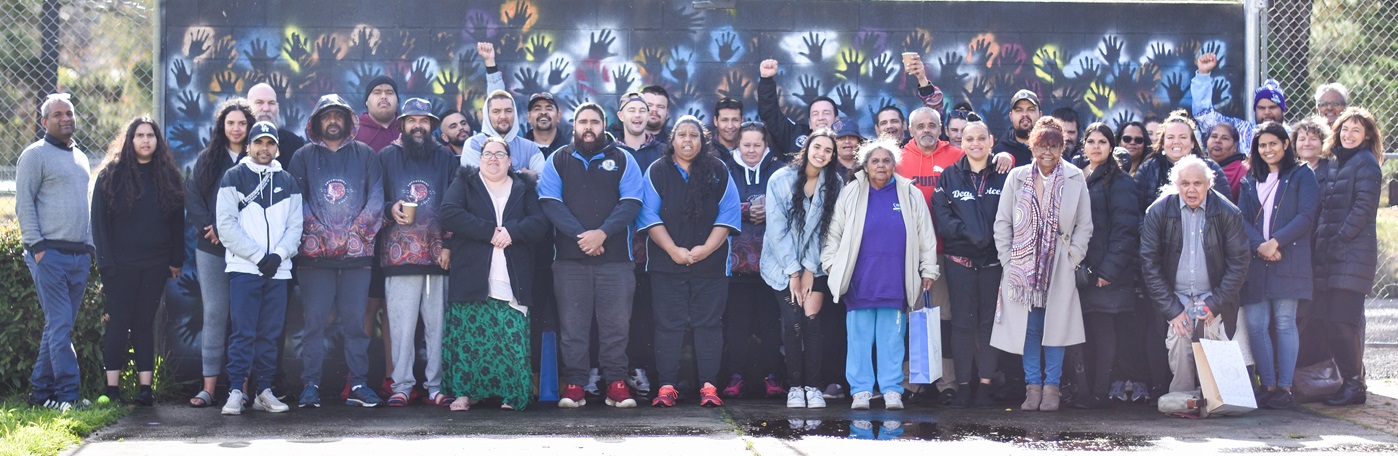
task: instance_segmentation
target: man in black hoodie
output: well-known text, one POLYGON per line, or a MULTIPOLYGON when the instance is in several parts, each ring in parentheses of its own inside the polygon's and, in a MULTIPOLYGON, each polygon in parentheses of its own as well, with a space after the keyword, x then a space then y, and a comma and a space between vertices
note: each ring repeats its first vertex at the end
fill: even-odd
POLYGON ((324 331, 333 312, 341 333, 351 389, 345 404, 367 407, 377 406, 381 400, 366 383, 369 336, 363 324, 366 308, 375 236, 382 225, 384 198, 381 163, 376 153, 367 145, 353 139, 357 123, 349 104, 340 95, 330 94, 321 97, 308 122, 306 131, 309 142, 296 153, 289 170, 304 193, 304 229, 296 266, 298 279, 303 290, 305 329, 302 352, 304 389, 299 399, 300 408, 319 407, 324 347, 324 331))
POLYGON ((387 402, 390 407, 405 406, 416 383, 413 370, 415 359, 415 330, 420 315, 423 324, 426 349, 425 386, 428 402, 443 406, 451 402, 440 393, 443 317, 450 253, 443 244, 445 235, 438 215, 442 199, 458 167, 458 159, 438 146, 430 134, 437 120, 428 101, 412 97, 403 104, 398 122, 402 131, 399 141, 385 147, 379 154, 383 169, 384 213, 386 217, 378 260, 386 278, 386 300, 388 317, 396 331, 391 333, 392 360, 392 392, 387 402))
POLYGON ((559 311, 561 376, 565 386, 558 407, 575 408, 585 405, 583 385, 588 379, 590 334, 595 319, 598 330, 598 356, 602 377, 607 384, 606 403, 623 409, 637 406, 626 385, 628 360, 626 355, 636 279, 631 248, 632 223, 639 212, 643 185, 642 171, 633 156, 605 133, 605 113, 596 103, 586 103, 575 109, 573 142, 549 157, 542 171, 538 189, 542 208, 555 229, 554 283, 559 311))
POLYGON ((1032 162, 1032 153, 1028 145, 1029 135, 1035 123, 1041 115, 1038 96, 1032 91, 1025 89, 1016 92, 1011 101, 1011 111, 1008 116, 1012 127, 1010 134, 996 145, 995 152, 1005 152, 1010 154, 1015 160, 1014 166, 1020 166, 1032 162))

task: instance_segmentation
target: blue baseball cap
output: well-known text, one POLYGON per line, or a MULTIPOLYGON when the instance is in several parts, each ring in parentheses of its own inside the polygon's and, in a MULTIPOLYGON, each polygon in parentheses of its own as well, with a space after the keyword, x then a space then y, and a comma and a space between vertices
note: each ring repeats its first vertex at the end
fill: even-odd
POLYGON ((259 121, 253 125, 251 132, 252 134, 250 142, 255 141, 262 137, 268 137, 272 138, 274 142, 279 142, 277 127, 269 121, 259 121))

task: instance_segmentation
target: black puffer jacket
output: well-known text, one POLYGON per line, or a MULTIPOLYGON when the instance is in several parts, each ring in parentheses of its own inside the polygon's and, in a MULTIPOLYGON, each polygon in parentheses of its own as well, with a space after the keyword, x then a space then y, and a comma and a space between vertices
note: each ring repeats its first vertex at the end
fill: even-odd
POLYGON ((1380 164, 1370 150, 1348 150, 1336 147, 1334 159, 1321 161, 1315 173, 1321 192, 1321 208, 1315 231, 1314 274, 1316 281, 1315 293, 1319 295, 1328 289, 1341 289, 1365 294, 1372 290, 1377 264, 1376 216, 1382 179, 1380 164))
MULTIPOLYGON (((1091 285, 1080 290, 1083 312, 1119 313, 1133 310, 1135 297, 1134 289, 1139 273, 1138 260, 1141 213, 1139 193, 1135 180, 1119 168, 1114 160, 1109 160, 1086 178, 1092 206, 1092 219, 1094 230, 1085 258, 1081 265, 1091 269, 1091 285), (1096 287, 1098 277, 1111 283, 1104 287, 1096 287)), ((1080 156, 1074 164, 1084 169, 1088 164, 1086 157, 1080 156)))
POLYGON ((933 193, 931 210, 934 221, 934 227, 944 247, 943 253, 968 258, 976 267, 998 264, 997 248, 994 239, 994 223, 1007 174, 996 172, 992 162, 978 174, 972 171, 968 156, 963 156, 958 162, 941 174, 933 193))
MULTIPOLYGON (((1161 187, 1169 182, 1169 174, 1174 164, 1162 153, 1157 153, 1141 164, 1134 176, 1137 184, 1141 201, 1140 206, 1143 210, 1147 208, 1161 196, 1161 187)), ((1213 170, 1214 178, 1212 189, 1225 196, 1233 194, 1223 170, 1217 163, 1206 157, 1201 153, 1195 150, 1194 155, 1200 158, 1213 170)))
MULTIPOLYGON (((1205 221, 1204 246, 1206 266, 1211 288, 1211 296, 1204 301, 1214 314, 1222 316, 1227 334, 1233 337, 1239 304, 1239 294, 1245 282, 1250 264, 1251 253, 1240 210, 1230 202, 1222 191, 1210 191, 1205 202, 1205 221)), ((1183 312, 1184 308, 1175 294, 1174 284, 1183 246, 1182 220, 1179 195, 1173 194, 1161 198, 1147 209, 1141 230, 1140 249, 1143 283, 1147 296, 1155 305, 1159 318, 1169 320, 1183 312)))

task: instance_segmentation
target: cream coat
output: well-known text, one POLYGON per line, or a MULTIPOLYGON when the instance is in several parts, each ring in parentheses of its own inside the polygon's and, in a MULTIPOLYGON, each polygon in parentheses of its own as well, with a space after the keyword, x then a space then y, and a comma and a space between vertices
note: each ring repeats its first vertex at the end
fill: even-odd
MULTIPOLYGON (((1074 275, 1076 267, 1084 258, 1093 230, 1090 198, 1084 175, 1081 170, 1065 161, 1060 161, 1065 179, 1060 210, 1058 242, 1046 309, 1043 345, 1058 347, 1085 343, 1085 334, 1081 305, 1074 275)), ((994 236, 1001 264, 1009 268, 1014 223, 1020 223, 1020 216, 1014 213, 1017 198, 1027 174, 1038 172, 1032 163, 1012 169, 1005 184, 994 225, 994 236)), ((1006 301, 1001 294, 1000 321, 992 325, 991 346, 1010 353, 1022 354, 1026 336, 1029 308, 1023 305, 1006 301)), ((1002 279, 1002 290, 1008 277, 1008 270, 1002 279)))
MULTIPOLYGON (((828 275, 828 281, 835 302, 839 302, 848 289, 862 239, 868 201, 870 185, 864 172, 859 170, 854 180, 845 186, 840 193, 821 253, 821 264, 828 275)), ((895 175, 894 179, 907 235, 905 261, 908 266, 903 271, 906 293, 907 308, 915 308, 921 296, 921 278, 936 280, 941 272, 937 262, 935 234, 927 202, 922 193, 906 178, 895 175)))

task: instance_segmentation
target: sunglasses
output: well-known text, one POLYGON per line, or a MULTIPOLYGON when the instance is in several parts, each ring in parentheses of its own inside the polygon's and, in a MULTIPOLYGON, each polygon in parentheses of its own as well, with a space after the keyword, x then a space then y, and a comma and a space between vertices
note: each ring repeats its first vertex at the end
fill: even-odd
POLYGON ((765 123, 758 121, 746 121, 740 124, 740 129, 745 128, 752 127, 765 128, 765 123))
POLYGON ((1143 144, 1146 142, 1146 138, 1142 136, 1131 136, 1123 135, 1121 138, 1121 142, 1124 144, 1143 144))
POLYGON ((734 98, 729 97, 725 97, 717 102, 715 110, 730 109, 742 109, 742 105, 740 101, 734 98))

